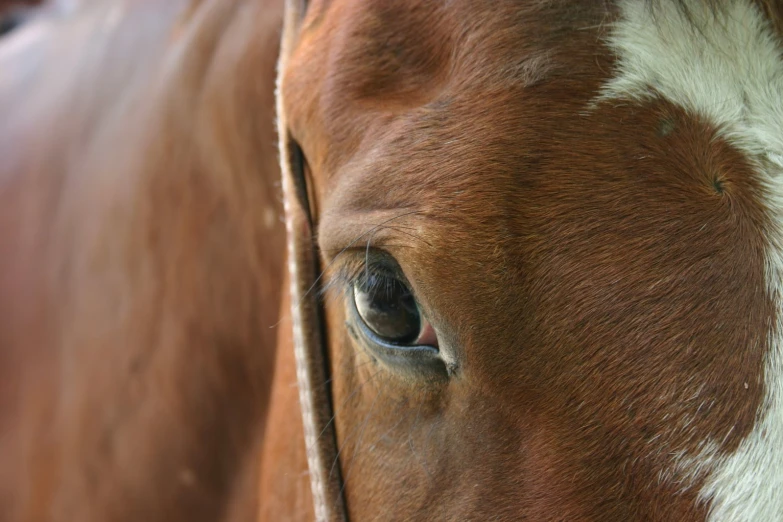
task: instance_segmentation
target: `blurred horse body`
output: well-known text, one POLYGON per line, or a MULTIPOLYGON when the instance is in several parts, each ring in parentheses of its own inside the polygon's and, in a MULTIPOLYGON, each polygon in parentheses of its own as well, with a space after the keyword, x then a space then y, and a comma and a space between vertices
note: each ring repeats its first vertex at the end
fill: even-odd
POLYGON ((88 2, 37 12, 0 42, 0 391, 0 519, 4 521, 243 520, 256 516, 260 458, 274 360, 284 251, 273 107, 273 92, 282 7, 279 3, 130 1, 88 2))

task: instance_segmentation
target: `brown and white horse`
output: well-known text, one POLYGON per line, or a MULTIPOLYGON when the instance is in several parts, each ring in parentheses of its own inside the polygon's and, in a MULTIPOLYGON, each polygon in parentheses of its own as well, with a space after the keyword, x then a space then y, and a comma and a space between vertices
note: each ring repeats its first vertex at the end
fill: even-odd
POLYGON ((0 519, 13 521, 304 520, 313 519, 396 520, 783 521, 783 4, 770 0, 423 1, 351 0, 291 2, 284 17, 276 1, 128 1, 86 4, 73 15, 35 19, 0 42, 0 465, 0 519), (286 269, 272 106, 274 75, 282 26, 277 103, 289 250, 286 269), (307 380, 312 346, 324 348, 324 380, 307 380))

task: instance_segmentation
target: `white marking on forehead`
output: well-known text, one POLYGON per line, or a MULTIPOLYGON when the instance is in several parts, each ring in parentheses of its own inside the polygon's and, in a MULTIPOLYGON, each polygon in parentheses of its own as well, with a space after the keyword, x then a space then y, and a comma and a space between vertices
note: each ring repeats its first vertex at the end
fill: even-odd
POLYGON ((755 6, 747 0, 730 0, 724 3, 726 12, 714 17, 699 0, 688 3, 689 19, 669 0, 660 1, 653 14, 645 0, 619 0, 620 18, 613 26, 608 43, 618 58, 616 76, 607 83, 595 102, 617 99, 648 100, 660 96, 717 127, 720 136, 743 153, 756 168, 759 179, 768 189, 764 203, 770 214, 772 228, 765 233, 768 244, 765 275, 770 293, 778 307, 778 315, 769 335, 770 350, 766 356, 764 373, 765 395, 755 428, 732 455, 716 455, 714 442, 702 441, 702 455, 689 456, 674 464, 677 469, 688 461, 693 475, 705 470, 705 484, 699 494, 701 500, 710 502, 710 521, 762 521, 783 520, 783 64, 780 46, 770 26, 755 6))

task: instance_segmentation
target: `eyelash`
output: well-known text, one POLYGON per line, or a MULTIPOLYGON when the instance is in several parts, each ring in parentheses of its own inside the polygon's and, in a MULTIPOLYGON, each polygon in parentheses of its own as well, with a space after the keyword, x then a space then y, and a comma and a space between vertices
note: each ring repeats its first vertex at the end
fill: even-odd
POLYGON ((394 274, 394 271, 378 262, 368 261, 365 256, 356 256, 341 263, 332 273, 327 284, 321 288, 322 298, 334 293, 344 292, 359 284, 366 284, 369 280, 371 283, 370 292, 377 292, 385 286, 388 287, 398 280, 404 280, 394 274))

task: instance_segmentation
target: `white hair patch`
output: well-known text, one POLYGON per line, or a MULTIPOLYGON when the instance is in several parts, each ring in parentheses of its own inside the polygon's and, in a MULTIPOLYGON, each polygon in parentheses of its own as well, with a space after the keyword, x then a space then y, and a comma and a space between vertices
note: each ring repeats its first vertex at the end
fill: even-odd
POLYGON ((673 1, 660 1, 653 8, 645 0, 619 0, 620 16, 613 24, 607 43, 617 57, 615 76, 606 83, 594 104, 616 99, 645 101, 660 97, 714 125, 720 137, 745 155, 766 190, 765 202, 772 226, 764 231, 767 244, 765 275, 769 293, 776 303, 777 317, 769 332, 769 350, 765 357, 763 381, 765 394, 753 429, 732 454, 717 454, 714 441, 702 441, 703 454, 686 456, 673 464, 673 469, 701 476, 705 481, 698 498, 709 504, 709 521, 783 521, 783 66, 781 47, 771 25, 749 0, 728 0, 721 11, 712 13, 701 0, 688 1, 685 11, 673 1), (681 470, 684 465, 694 470, 681 470))

